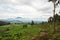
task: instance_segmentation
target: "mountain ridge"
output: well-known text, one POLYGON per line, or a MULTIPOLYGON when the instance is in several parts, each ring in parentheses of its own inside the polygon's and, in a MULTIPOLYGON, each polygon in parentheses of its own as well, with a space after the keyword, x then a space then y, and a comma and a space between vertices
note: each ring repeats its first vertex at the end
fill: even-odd
POLYGON ((12 18, 2 19, 2 21, 4 21, 12 23, 31 23, 33 21, 36 23, 41 23, 43 21, 36 19, 37 20, 33 20, 29 18, 28 18, 16 17, 17 18, 12 18))

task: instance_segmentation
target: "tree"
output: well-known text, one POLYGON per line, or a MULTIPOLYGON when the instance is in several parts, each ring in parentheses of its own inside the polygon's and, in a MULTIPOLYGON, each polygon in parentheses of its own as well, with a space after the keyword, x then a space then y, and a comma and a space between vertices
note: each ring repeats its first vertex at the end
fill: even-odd
POLYGON ((48 22, 50 23, 51 22, 52 24, 53 21, 56 22, 60 22, 60 15, 56 14, 54 15, 52 16, 54 17, 49 17, 48 22), (54 20, 54 19, 55 19, 56 20, 54 20))
POLYGON ((48 20, 49 23, 52 23, 53 17, 50 17, 48 20))
POLYGON ((34 25, 34 21, 32 19, 31 25, 34 25))
MULTIPOLYGON (((49 2, 52 1, 52 2, 54 6, 53 14, 55 15, 56 6, 59 4, 60 4, 60 0, 48 0, 49 2)), ((53 20, 54 28, 54 32, 52 33, 55 33, 55 19, 56 21, 55 16, 53 20)))
POLYGON ((59 4, 60 4, 60 0, 48 0, 49 2, 52 1, 52 2, 54 6, 53 14, 55 15, 56 6, 59 4))

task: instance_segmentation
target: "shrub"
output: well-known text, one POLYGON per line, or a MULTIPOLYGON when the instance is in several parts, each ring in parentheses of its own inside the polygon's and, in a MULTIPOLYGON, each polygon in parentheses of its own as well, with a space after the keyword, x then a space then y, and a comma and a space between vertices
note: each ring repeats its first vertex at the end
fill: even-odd
POLYGON ((33 22, 32 20, 31 25, 34 25, 34 21, 33 22))
POLYGON ((22 28, 27 28, 27 24, 26 24, 22 26, 24 27, 22 28))

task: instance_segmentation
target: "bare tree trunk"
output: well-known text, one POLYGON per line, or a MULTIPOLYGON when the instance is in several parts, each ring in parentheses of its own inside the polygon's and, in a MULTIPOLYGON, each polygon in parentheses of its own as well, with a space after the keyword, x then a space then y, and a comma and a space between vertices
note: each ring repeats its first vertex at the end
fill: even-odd
POLYGON ((55 30, 56 25, 55 27, 56 20, 55 15, 56 6, 54 1, 53 5, 54 4, 53 16, 54 17, 53 22, 54 27, 53 30, 54 28, 53 36, 53 40, 55 40, 55 36, 54 38, 55 34, 56 31, 55 30))
POLYGON ((53 23, 54 25, 54 35, 55 33, 55 10, 56 6, 54 1, 53 5, 54 3, 54 9, 53 13, 54 19, 53 23))

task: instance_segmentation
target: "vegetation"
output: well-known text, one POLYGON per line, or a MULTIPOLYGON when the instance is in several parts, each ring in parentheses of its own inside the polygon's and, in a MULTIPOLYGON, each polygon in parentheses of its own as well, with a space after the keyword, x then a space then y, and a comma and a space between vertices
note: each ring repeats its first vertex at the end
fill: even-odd
POLYGON ((33 22, 32 20, 31 25, 34 25, 34 21, 33 22))
MULTIPOLYGON (((53 28, 53 24, 48 23, 46 22, 47 23, 35 24, 34 25, 28 24, 13 24, 2 26, 0 26, 0 40, 50 40, 48 39, 53 40, 53 33, 54 29, 53 28)), ((59 29, 60 31, 60 25, 58 24, 56 24, 56 30, 59 31, 55 33, 54 35, 57 40, 60 40, 60 35, 59 37, 60 34, 59 29)))
POLYGON ((57 4, 60 4, 60 0, 48 0, 49 2, 52 1, 54 9, 53 12, 54 16, 56 12, 54 11, 56 11, 56 7, 60 5, 57 4))
POLYGON ((54 16, 49 18, 48 21, 49 23, 50 21, 50 23, 54 21, 55 22, 60 22, 60 15, 56 14, 54 16))

